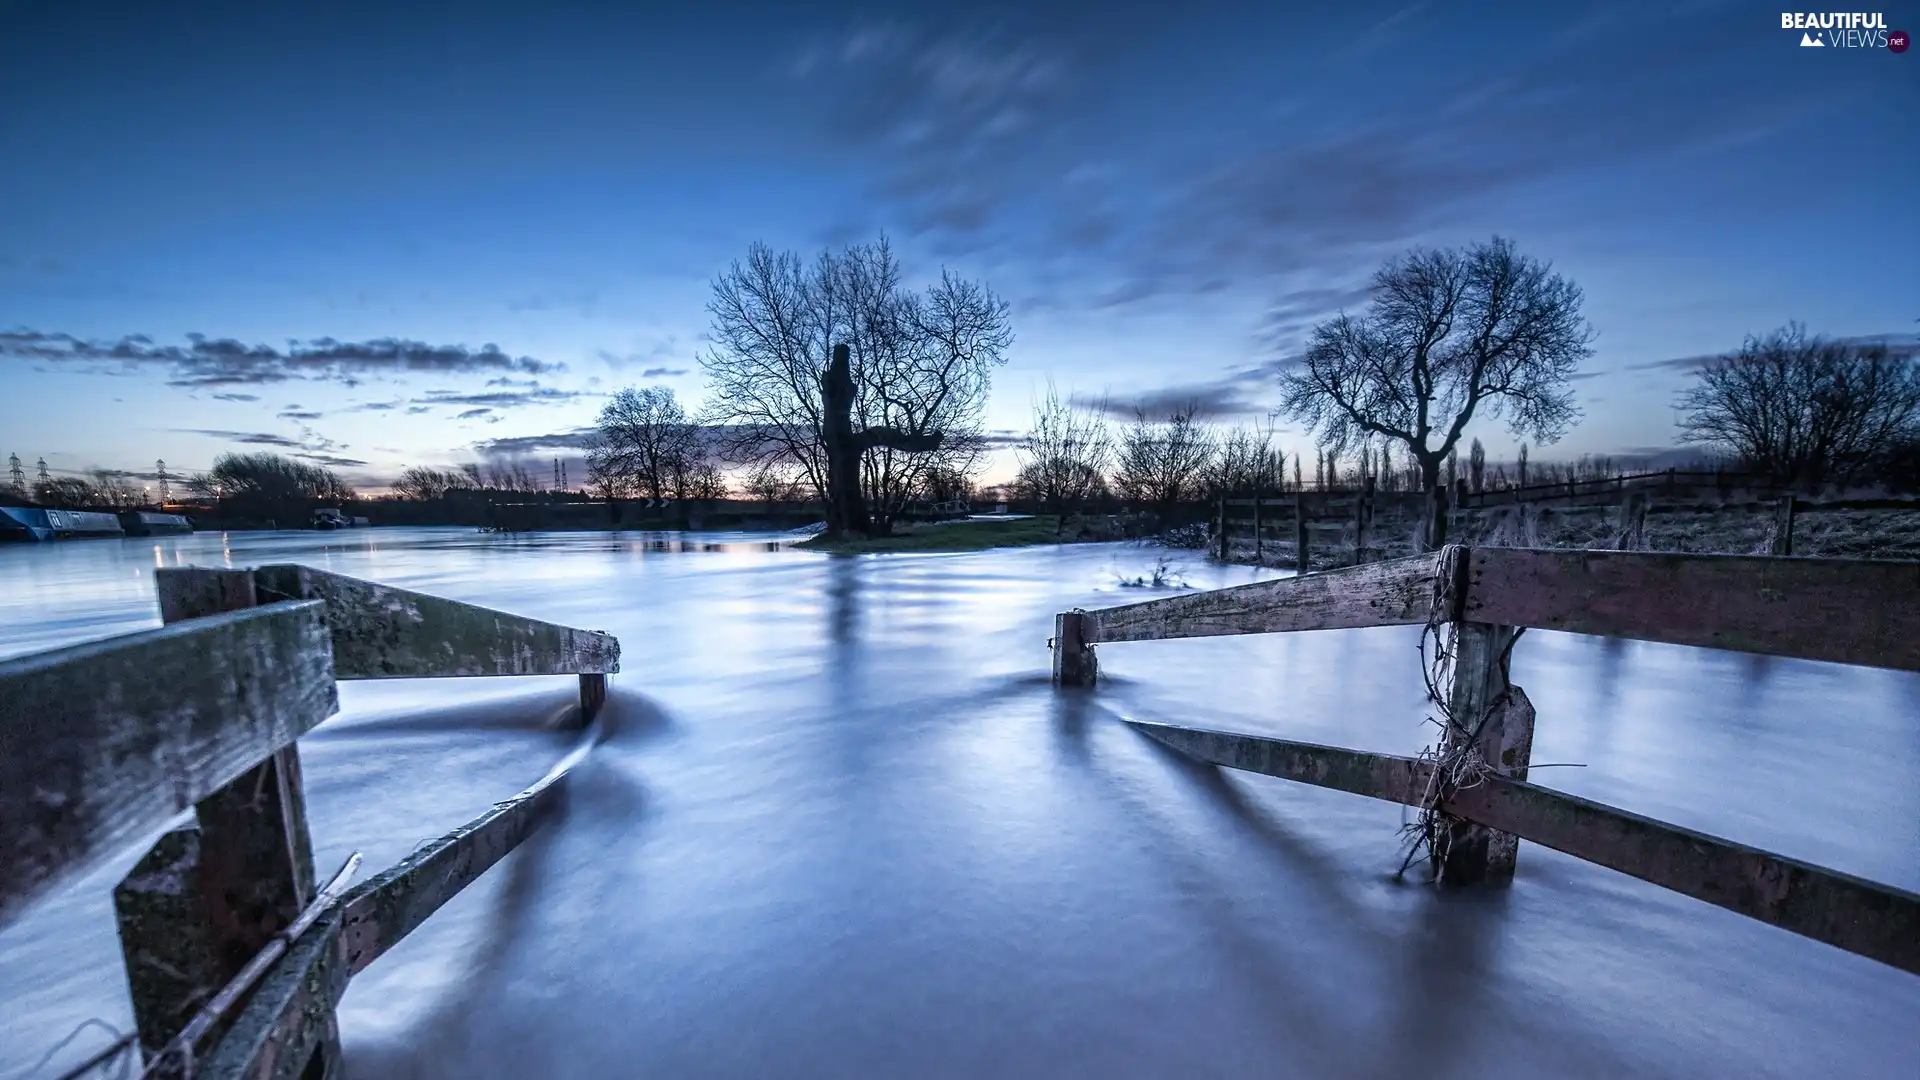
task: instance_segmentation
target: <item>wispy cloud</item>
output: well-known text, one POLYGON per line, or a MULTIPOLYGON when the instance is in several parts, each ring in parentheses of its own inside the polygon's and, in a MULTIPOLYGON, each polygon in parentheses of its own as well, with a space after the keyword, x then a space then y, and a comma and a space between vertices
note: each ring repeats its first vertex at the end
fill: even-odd
POLYGON ((508 437, 475 442, 474 449, 486 457, 514 457, 540 452, 584 450, 590 446, 597 433, 594 428, 577 428, 568 431, 537 435, 508 437))
POLYGON ((514 407, 556 404, 599 395, 535 385, 528 388, 508 390, 502 389, 466 393, 448 390, 437 390, 413 399, 412 404, 425 407, 448 406, 465 406, 514 407))
POLYGON ((356 386, 365 378, 423 374, 465 374, 499 372, 538 375, 564 371, 564 365, 524 356, 514 357, 490 343, 476 349, 461 345, 440 345, 390 338, 345 343, 328 337, 289 343, 283 348, 190 334, 186 345, 161 345, 141 334, 110 341, 88 340, 69 334, 19 329, 0 333, 0 357, 78 365, 103 374, 154 366, 167 370, 171 386, 192 387, 278 383, 293 380, 331 381, 356 386))

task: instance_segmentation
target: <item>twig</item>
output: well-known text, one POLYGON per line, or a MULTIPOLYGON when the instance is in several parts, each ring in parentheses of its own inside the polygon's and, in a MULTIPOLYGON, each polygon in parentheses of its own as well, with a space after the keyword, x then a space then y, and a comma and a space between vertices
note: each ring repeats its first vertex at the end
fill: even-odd
POLYGON ((115 1041, 59 1076, 56 1080, 73 1080, 100 1066, 126 1050, 134 1043, 136 1036, 131 1033, 124 1034, 107 1022, 98 1018, 90 1018, 81 1022, 74 1030, 48 1050, 34 1066, 21 1074, 18 1080, 26 1080, 48 1064, 57 1055, 90 1027, 100 1027, 115 1036, 115 1041))

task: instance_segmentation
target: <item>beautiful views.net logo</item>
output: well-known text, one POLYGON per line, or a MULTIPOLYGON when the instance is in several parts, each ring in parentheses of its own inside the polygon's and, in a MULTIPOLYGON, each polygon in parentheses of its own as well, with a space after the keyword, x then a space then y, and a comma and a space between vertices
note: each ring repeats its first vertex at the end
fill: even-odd
POLYGON ((1883 13, 1847 12, 1782 12, 1781 25, 1783 29, 1801 31, 1801 47, 1876 48, 1903 54, 1910 45, 1910 38, 1906 31, 1889 29, 1883 13))

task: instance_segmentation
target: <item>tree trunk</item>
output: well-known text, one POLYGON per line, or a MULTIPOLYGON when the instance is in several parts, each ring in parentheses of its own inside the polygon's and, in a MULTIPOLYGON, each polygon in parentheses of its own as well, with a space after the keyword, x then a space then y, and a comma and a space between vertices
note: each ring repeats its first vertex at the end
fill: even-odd
MULTIPOLYGON (((828 534, 835 537, 851 533, 874 535, 877 525, 868 511, 862 490, 859 468, 863 454, 873 447, 883 447, 907 453, 927 453, 939 449, 944 434, 904 432, 891 428, 871 428, 855 433, 852 414, 856 391, 850 369, 850 349, 842 343, 833 347, 832 359, 822 379, 823 448, 827 461, 826 503, 828 534)), ((891 514, 877 529, 881 536, 891 532, 891 514)))
POLYGON ((861 450, 852 429, 852 409, 856 395, 850 369, 850 350, 846 344, 833 346, 832 358, 822 380, 823 422, 823 448, 827 461, 826 507, 828 532, 834 536, 869 532, 870 526, 859 481, 858 468, 861 450))
POLYGON ((1422 485, 1426 494, 1418 540, 1419 551, 1436 552, 1447 542, 1448 491, 1440 482, 1440 458, 1422 458, 1419 462, 1422 485))

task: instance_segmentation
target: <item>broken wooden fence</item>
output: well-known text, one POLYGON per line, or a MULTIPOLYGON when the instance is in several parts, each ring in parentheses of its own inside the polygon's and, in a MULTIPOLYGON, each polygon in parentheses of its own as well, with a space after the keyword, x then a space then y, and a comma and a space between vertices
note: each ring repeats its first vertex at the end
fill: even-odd
POLYGON ((591 721, 605 700, 607 674, 618 672, 619 642, 608 636, 300 566, 283 565, 244 570, 184 568, 155 571, 163 627, 0 663, 0 926, 190 807, 195 823, 163 833, 116 888, 114 897, 139 1043, 153 1073, 315 1079, 336 1075, 339 1054, 333 1007, 350 978, 526 838, 553 802, 565 771, 585 753, 595 733, 543 780, 342 897, 268 966, 237 1016, 208 1030, 213 1043, 156 1061, 226 985, 302 916, 317 892, 296 740, 338 710, 336 679, 568 674, 580 677, 580 723, 591 721))
MULTIPOLYGON (((1505 880, 1512 876, 1518 839, 1526 839, 1849 951, 1920 975, 1920 896, 1527 783, 1534 716, 1523 691, 1509 682, 1508 656, 1517 628, 1536 628, 1920 672, 1920 562, 1458 547, 1437 553, 1055 617, 1054 677, 1057 684, 1091 686, 1097 677, 1095 645, 1177 638, 1403 625, 1444 625, 1451 667, 1441 687, 1451 718, 1443 750, 1470 744, 1487 771, 1477 783, 1442 792, 1439 806, 1452 839, 1435 869, 1445 881, 1505 880)), ((1415 806, 1424 805, 1433 779, 1430 761, 1222 731, 1130 721, 1141 732, 1198 760, 1415 806)))
POLYGON ((1424 496, 1376 491, 1373 477, 1366 477, 1362 488, 1354 491, 1305 491, 1217 496, 1213 529, 1213 553, 1223 560, 1230 559, 1234 543, 1251 543, 1255 563, 1265 564, 1269 557, 1291 552, 1293 565, 1302 573, 1309 571, 1314 551, 1325 547, 1346 549, 1340 560, 1356 564, 1371 561, 1381 549, 1372 525, 1377 507, 1382 504, 1415 504, 1424 496))

